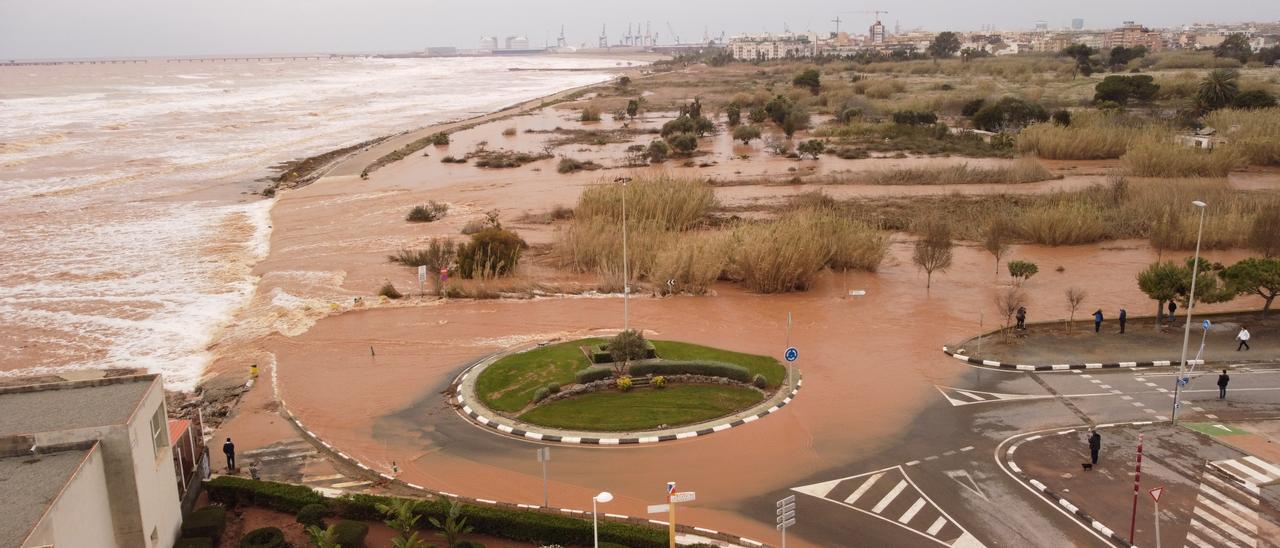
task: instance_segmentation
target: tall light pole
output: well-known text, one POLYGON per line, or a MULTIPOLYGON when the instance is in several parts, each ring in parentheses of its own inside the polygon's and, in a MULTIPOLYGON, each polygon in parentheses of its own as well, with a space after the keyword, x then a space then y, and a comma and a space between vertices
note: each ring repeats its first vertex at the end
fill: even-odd
POLYGON ((629 330, 629 279, 627 235, 627 218, 626 213, 627 191, 627 183, 632 180, 628 177, 618 177, 614 182, 620 182, 623 189, 622 194, 622 227, 623 249, 624 285, 624 331, 629 330))
POLYGON ((1192 315, 1195 302, 1195 294, 1197 278, 1199 268, 1198 264, 1206 205, 1203 201, 1196 200, 1191 203, 1199 209, 1200 214, 1195 253, 1192 266, 1191 286, 1189 292, 1189 297, 1186 309, 1186 319, 1184 329, 1184 337, 1177 380, 1175 384, 1174 401, 1171 416, 1171 423, 1176 425, 1180 400, 1180 392, 1184 382, 1186 366, 1186 359, 1192 315))
POLYGON ((592 502, 593 512, 592 510, 593 530, 593 548, 599 548, 597 512, 597 503, 607 503, 613 500, 612 494, 606 491, 604 491, 593 497, 592 502))

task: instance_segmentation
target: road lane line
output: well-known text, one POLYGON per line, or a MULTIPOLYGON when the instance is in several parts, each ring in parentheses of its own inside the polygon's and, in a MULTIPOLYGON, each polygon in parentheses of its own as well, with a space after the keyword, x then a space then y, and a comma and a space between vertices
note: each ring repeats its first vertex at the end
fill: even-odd
POLYGON ((878 514, 882 512, 905 488, 907 485, 906 479, 899 481, 897 485, 891 490, 872 508, 872 512, 878 514))
POLYGON ((965 390, 954 389, 954 391, 975 401, 984 401, 985 399, 983 397, 970 392, 964 391, 965 390))
POLYGON ((913 518, 925 504, 925 500, 922 498, 918 498, 913 504, 898 520, 899 523, 906 524, 913 518))
POLYGON ((1242 458, 1250 463, 1260 467, 1274 476, 1280 477, 1280 467, 1277 467, 1269 463, 1251 455, 1249 455, 1242 458))
POLYGON ((856 489, 850 496, 846 498, 844 502, 851 505, 855 503, 878 479, 885 474, 882 472, 872 476, 856 489))
POLYGON ((926 531, 927 535, 934 536, 946 523, 946 519, 942 517, 938 517, 926 531))
POLYGON ((1242 465, 1231 460, 1214 462, 1217 466, 1224 466, 1239 471, 1236 475, 1238 476, 1251 478, 1255 480, 1254 483, 1265 483, 1271 479, 1266 476, 1261 474, 1249 467, 1242 465))
MULTIPOLYGON (((1228 519, 1240 527, 1247 530, 1253 528, 1249 521, 1236 513, 1218 504, 1208 497, 1201 497, 1199 502, 1215 512, 1219 515, 1228 519)), ((1249 535, 1243 532, 1224 529, 1226 531, 1242 539, 1250 539, 1249 535), (1234 533, 1240 533, 1238 536, 1234 533)), ((1205 517, 1212 517, 1209 513, 1196 510, 1195 515, 1205 517)))
MULTIPOLYGON (((1232 546, 1240 546, 1240 544, 1230 541, 1204 524, 1205 521, 1225 530, 1235 536, 1232 532, 1234 529, 1217 519, 1203 512, 1195 513, 1191 522, 1191 527, 1219 542, 1222 544, 1232 546)), ((1252 546, 1255 544, 1247 543, 1246 545, 1252 546)))

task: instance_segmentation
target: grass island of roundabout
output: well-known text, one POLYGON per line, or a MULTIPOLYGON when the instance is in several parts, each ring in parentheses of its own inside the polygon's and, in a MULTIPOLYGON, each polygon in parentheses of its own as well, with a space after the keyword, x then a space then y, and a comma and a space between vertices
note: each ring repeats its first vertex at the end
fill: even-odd
POLYGON ((608 432, 642 431, 677 427, 709 421, 745 410, 769 398, 786 381, 786 368, 775 359, 675 341, 647 340, 635 331, 625 331, 611 338, 587 338, 543 346, 500 358, 478 374, 475 389, 480 402, 491 411, 528 424, 557 429, 608 432))

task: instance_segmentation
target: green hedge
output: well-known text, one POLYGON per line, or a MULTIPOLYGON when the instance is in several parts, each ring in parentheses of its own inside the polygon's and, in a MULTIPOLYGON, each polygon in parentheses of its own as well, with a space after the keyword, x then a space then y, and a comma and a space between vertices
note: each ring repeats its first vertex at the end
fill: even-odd
POLYGON ((274 527, 263 527, 250 532, 243 537, 240 542, 240 548, 280 548, 286 545, 284 534, 281 529, 274 527))
POLYGON ((191 512, 184 520, 181 529, 183 537, 196 538, 204 537, 215 540, 220 538, 226 525, 226 509, 222 506, 208 506, 191 512))
MULTIPOLYGON (((608 349, 608 342, 591 347, 590 359, 593 364, 608 364, 614 361, 612 355, 608 349)), ((654 345, 651 341, 645 340, 645 355, 644 359, 657 359, 656 349, 654 345)))
POLYGON ((710 361, 682 361, 657 360, 632 363, 627 372, 633 376, 660 375, 666 376, 684 374, 709 376, 726 378, 745 383, 752 381, 749 370, 742 366, 727 363, 710 361))
POLYGON ((343 548, 363 548, 365 545, 365 539, 369 530, 369 526, 365 523, 359 521, 341 520, 334 525, 335 538, 335 542, 343 548))
POLYGON ((584 384, 608 378, 613 375, 613 368, 609 366, 591 366, 586 369, 581 370, 575 373, 575 379, 577 383, 584 384))
MULTIPOLYGON (((364 521, 381 521, 383 516, 376 508, 377 504, 390 502, 393 498, 363 494, 346 495, 336 499, 326 499, 311 489, 306 487, 224 476, 204 482, 212 500, 232 501, 295 513, 303 507, 318 501, 329 505, 336 515, 346 519, 364 521)), ((588 546, 592 544, 592 521, 573 517, 492 506, 476 506, 463 504, 462 515, 477 533, 521 542, 588 546)), ((661 548, 667 545, 666 529, 613 522, 600 522, 600 540, 637 548, 661 548)), ((415 509, 422 517, 420 524, 429 529, 429 518, 445 520, 446 506, 443 500, 416 500, 415 509)))
POLYGON ((211 501, 233 506, 242 504, 261 507, 297 515, 308 504, 328 504, 327 499, 309 487, 270 482, 255 481, 251 479, 231 476, 221 476, 205 482, 205 488, 211 501))

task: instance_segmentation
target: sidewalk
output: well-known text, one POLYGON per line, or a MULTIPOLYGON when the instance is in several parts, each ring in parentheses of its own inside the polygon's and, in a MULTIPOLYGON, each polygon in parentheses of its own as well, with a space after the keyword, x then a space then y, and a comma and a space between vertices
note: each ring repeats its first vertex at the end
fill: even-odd
POLYGON ((1002 458, 1015 462, 1026 478, 1036 480, 1051 492, 1111 530, 1119 538, 1128 540, 1134 501, 1134 475, 1140 433, 1142 437, 1143 457, 1133 544, 1144 546, 1155 546, 1154 503, 1148 492, 1155 487, 1165 487, 1160 500, 1160 543, 1167 546, 1275 546, 1280 536, 1280 508, 1260 496, 1256 484, 1252 487, 1230 473, 1251 476, 1257 482, 1276 463, 1257 460, 1201 432, 1217 430, 1230 434, 1234 429, 1224 425, 1184 423, 1183 427, 1160 423, 1099 428, 1103 443, 1099 463, 1090 471, 1083 471, 1081 464, 1089 461, 1088 430, 1080 427, 1064 434, 1052 432, 1026 438, 1002 458))
MULTIPOLYGON (((1065 329, 1066 321, 1030 324, 1007 343, 998 332, 967 340, 953 348, 963 348, 966 355, 997 362, 1020 364, 1062 364, 1170 361, 1176 364, 1181 356, 1184 316, 1180 316, 1174 325, 1157 332, 1153 318, 1130 318, 1124 334, 1120 334, 1118 324, 1113 317, 1105 320, 1100 334, 1094 334, 1092 320, 1074 323, 1070 334, 1065 329)), ((1280 361, 1280 312, 1263 321, 1255 314, 1205 315, 1213 324, 1205 340, 1205 350, 1202 358, 1210 364, 1267 361, 1280 361), (1236 336, 1242 323, 1249 327, 1251 350, 1237 352, 1236 336)), ((1197 357, 1203 333, 1201 318, 1193 318, 1187 356, 1189 360, 1197 357)))

